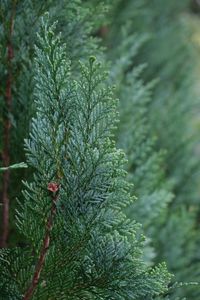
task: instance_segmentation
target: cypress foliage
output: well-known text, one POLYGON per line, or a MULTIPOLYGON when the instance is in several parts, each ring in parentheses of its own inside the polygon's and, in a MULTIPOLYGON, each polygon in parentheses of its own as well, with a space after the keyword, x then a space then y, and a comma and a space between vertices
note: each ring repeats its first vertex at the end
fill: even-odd
MULTIPOLYGON (((125 150, 128 160, 126 167, 128 172, 128 178, 131 183, 134 183, 134 190, 139 199, 128 209, 129 216, 142 223, 146 234, 149 238, 152 237, 159 219, 160 214, 166 207, 173 197, 170 191, 170 187, 165 178, 165 164, 164 159, 165 155, 164 151, 157 151, 156 146, 156 138, 151 128, 148 118, 148 111, 152 101, 152 89, 155 84, 155 80, 145 85, 141 77, 146 68, 145 64, 134 67, 134 61, 138 52, 144 43, 149 38, 144 34, 133 34, 129 23, 122 25, 116 39, 115 32, 115 22, 114 20, 109 28, 108 45, 113 42, 120 46, 111 48, 108 53, 108 57, 113 59, 111 77, 116 82, 117 88, 117 94, 120 100, 120 119, 119 128, 117 132, 117 137, 118 145, 125 150)), ((155 255, 152 251, 148 242, 145 255, 150 264, 155 255)))
MULTIPOLYGON (((159 256, 163 259, 167 259, 170 269, 175 274, 177 279, 183 281, 200 281, 199 272, 199 264, 197 256, 199 245, 199 224, 198 220, 199 210, 199 190, 198 186, 199 176, 199 165, 197 153, 198 149, 198 131, 194 121, 197 120, 196 112, 198 109, 198 100, 195 89, 196 75, 194 60, 198 58, 194 48, 193 33, 194 29, 190 16, 181 14, 180 5, 177 0, 177 3, 172 2, 167 15, 162 12, 162 19, 166 19, 165 23, 169 24, 167 31, 164 25, 160 27, 159 34, 160 40, 155 39, 149 46, 149 52, 153 53, 155 48, 162 54, 156 58, 154 55, 147 56, 148 60, 152 64, 151 71, 154 76, 159 73, 161 81, 155 92, 155 104, 151 109, 152 123, 153 127, 157 130, 159 138, 159 145, 167 149, 167 175, 173 185, 173 190, 175 197, 167 212, 161 220, 161 226, 158 230, 158 238, 159 256), (160 122, 155 112, 158 108, 161 113, 160 122), (169 50, 168 44, 175 45, 169 50), (159 51, 158 44, 162 47, 159 51), (172 8, 175 13, 172 13, 172 8)), ((187 296, 190 299, 198 299, 200 295, 200 289, 196 286, 189 286, 185 289, 177 291, 177 295, 187 296)), ((158 29, 160 23, 159 19, 155 22, 154 27, 158 29)), ((162 10, 157 0, 158 14, 162 10)))
POLYGON ((194 46, 198 43, 199 17, 191 17, 188 10, 197 12, 197 1, 170 0, 163 4, 161 0, 130 0, 100 1, 96 0, 32 1, 3 0, 0 6, 0 72, 1 90, 0 97, 1 109, 0 130, 2 137, 0 144, 2 162, 0 169, 2 181, 1 187, 3 203, 3 233, 1 239, 0 264, 0 299, 146 299, 166 300, 200 299, 199 286, 174 284, 168 289, 170 278, 165 266, 152 267, 163 261, 167 261, 170 271, 175 274, 174 281, 185 282, 200 281, 199 248, 199 208, 198 119, 197 52, 194 46), (26 152, 29 168, 14 171, 10 170, 27 166, 15 163, 26 160, 22 142, 30 130, 30 135, 26 142, 26 152), (6 248, 9 230, 8 224, 9 198, 11 202, 9 245, 18 247, 6 248), (21 181, 23 177, 25 189, 18 205, 15 200, 22 188, 21 181), (17 205, 17 214, 18 237, 15 230, 14 211, 17 205), (39 20, 46 10, 50 13, 44 17, 41 26, 39 20), (123 149, 127 156, 127 162, 122 151, 117 150, 114 140, 119 148, 123 149), (50 26, 56 19, 60 20, 57 25, 50 26), (116 109, 117 104, 119 109, 120 121, 116 109), (113 95, 121 101, 113 100, 113 95), (109 68, 109 75, 104 71, 109 68), (116 89, 110 88, 115 83, 116 89))
MULTIPOLYGON (((1 111, 0 130, 2 138, 0 143, 1 157, 1 165, 5 167, 20 161, 24 161, 24 156, 23 141, 27 136, 29 128, 30 120, 35 111, 35 107, 33 103, 33 46, 35 42, 35 33, 38 29, 39 19, 44 12, 48 10, 52 21, 58 18, 59 22, 57 31, 63 31, 62 39, 66 42, 66 49, 69 59, 74 62, 73 66, 74 72, 77 68, 79 58, 84 59, 93 53, 98 57, 101 53, 100 47, 97 47, 98 43, 98 39, 92 36, 98 25, 105 16, 105 12, 108 7, 101 2, 95 6, 91 4, 79 0, 67 1, 69 0, 59 1, 28 1, 2 0, 0 6, 0 38, 2 42, 0 48, 0 68, 1 96, 0 94, 1 111), (98 21, 94 16, 94 9, 98 9, 98 21)), ((2 197, 1 202, 7 202, 1 208, 3 215, 2 220, 6 214, 6 220, 8 217, 8 212, 4 212, 4 207, 9 212, 9 198, 11 209, 9 213, 11 221, 4 226, 1 221, 1 230, 6 232, 5 238, 2 238, 2 246, 8 242, 12 245, 21 240, 13 226, 14 220, 14 212, 16 205, 16 194, 19 194, 21 189, 21 179, 30 176, 30 170, 19 170, 10 174, 9 171, 2 173, 2 197), (12 223, 8 232, 9 223, 12 223), (8 234, 11 236, 8 240, 8 234), (8 188, 11 186, 16 188, 8 188)))
MULTIPOLYGON (((175 278, 183 282, 200 281, 198 252, 199 244, 199 190, 198 185, 199 177, 198 148, 198 131, 197 122, 198 100, 196 92, 196 78, 197 52, 194 44, 195 34, 199 25, 199 20, 191 20, 191 16, 187 12, 189 5, 189 1, 169 1, 164 4, 160 1, 127 1, 125 6, 123 1, 118 1, 114 13, 114 17, 117 22, 113 30, 115 38, 117 30, 123 25, 124 20, 128 20, 129 24, 138 34, 149 33, 150 39, 140 50, 135 60, 130 63, 134 65, 141 61, 147 61, 148 67, 143 74, 144 82, 156 77, 160 78, 158 84, 154 87, 153 100, 147 105, 148 113, 148 123, 151 134, 156 132, 157 138, 154 149, 158 152, 166 148, 166 153, 164 157, 165 172, 164 189, 168 187, 174 195, 173 201, 169 202, 168 209, 164 210, 157 221, 153 223, 153 239, 157 254, 156 261, 167 260, 170 270, 175 274, 175 278)), ((186 288, 174 290, 174 296, 186 296, 190 299, 199 299, 199 287, 190 285, 186 288)), ((130 113, 130 107, 125 100, 122 104, 123 110, 125 105, 130 113)), ((132 139, 128 138, 129 146, 132 139)))
POLYGON ((138 224, 127 219, 122 209, 133 201, 129 194, 130 186, 125 179, 127 173, 123 170, 124 156, 122 151, 116 150, 112 135, 116 121, 116 102, 112 97, 112 89, 107 86, 105 73, 100 65, 95 61, 94 57, 90 57, 89 62, 80 64, 81 77, 74 80, 73 69, 66 55, 66 47, 61 44, 60 36, 55 35, 55 24, 50 27, 46 15, 42 22, 36 48, 35 70, 34 85, 34 96, 37 113, 32 122, 30 138, 26 142, 26 150, 28 163, 34 170, 33 182, 29 183, 25 182, 24 197, 25 201, 18 210, 18 226, 25 239, 26 247, 22 248, 2 249, 0 256, 1 265, 0 282, 1 299, 136 299, 152 299, 166 292, 170 277, 163 264, 151 270, 144 264, 141 257, 142 241, 138 233, 138 224))

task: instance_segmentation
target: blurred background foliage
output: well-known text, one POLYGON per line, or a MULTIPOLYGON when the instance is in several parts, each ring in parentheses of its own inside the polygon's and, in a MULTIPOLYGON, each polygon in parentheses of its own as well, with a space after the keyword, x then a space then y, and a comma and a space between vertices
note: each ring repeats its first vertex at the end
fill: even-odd
MULTIPOLYGON (((200 68, 200 4, 198 0, 150 0, 122 0, 100 1, 91 0, 79 1, 33 1, 3 1, 1 5, 0 46, 1 117, 0 124, 1 136, 3 136, 5 118, 9 118, 11 122, 10 155, 12 164, 24 160, 23 140, 28 135, 30 118, 34 115, 32 73, 33 47, 40 16, 48 10, 53 21, 59 19, 58 31, 62 32, 63 39, 67 46, 67 50, 76 74, 78 59, 85 60, 90 54, 94 54, 100 59, 105 61, 110 71, 109 81, 116 85, 115 93, 119 101, 119 123, 115 133, 118 146, 125 150, 128 161, 126 166, 128 173, 128 180, 134 184, 133 191, 138 198, 127 211, 128 216, 142 223, 142 229, 147 237, 144 257, 149 266, 165 260, 170 271, 175 275, 174 280, 180 282, 200 282, 200 181, 199 142, 200 120, 199 116, 200 102, 199 72, 200 68), (9 22, 13 5, 15 5, 15 22, 12 40, 14 51, 12 66, 13 79, 12 86, 12 111, 7 111, 4 102, 7 71, 6 45, 9 34, 9 22)), ((20 197, 21 180, 31 176, 31 170, 24 169, 11 172, 9 196, 11 204, 9 245, 23 244, 23 240, 16 234, 14 215, 16 204, 16 196, 20 197)), ((187 285, 181 288, 173 288, 170 300, 177 297, 200 300, 200 287, 196 285, 187 285)), ((5 142, 1 139, 0 147, 1 153, 5 142)))
MULTIPOLYGON (((156 261, 165 260, 170 270, 178 281, 199 281, 200 270, 198 249, 199 245, 199 135, 199 36, 199 7, 198 2, 182 1, 169 1, 165 3, 159 0, 149 1, 127 1, 125 6, 123 1, 119 1, 114 10, 112 16, 111 28, 106 41, 111 53, 109 57, 113 58, 113 52, 118 54, 118 62, 124 65, 124 74, 121 78, 122 85, 128 93, 119 91, 121 120, 117 136, 120 147, 124 148, 129 160, 127 168, 130 174, 130 179, 135 185, 135 190, 139 199, 129 213, 142 223, 147 236, 151 238, 149 250, 154 252, 146 256, 156 261), (149 86, 153 79, 157 79, 157 83, 150 87, 150 95, 144 90, 149 91, 149 86), (127 50, 117 51, 124 44, 127 50), (141 42, 141 36, 146 37, 146 42, 141 42), (137 67, 145 64, 145 68, 137 67), (133 43, 136 50, 132 51, 133 43), (139 72, 139 78, 134 81, 139 72)), ((196 286, 190 285, 174 292, 174 296, 186 296, 190 299, 199 299, 200 288, 196 286)))

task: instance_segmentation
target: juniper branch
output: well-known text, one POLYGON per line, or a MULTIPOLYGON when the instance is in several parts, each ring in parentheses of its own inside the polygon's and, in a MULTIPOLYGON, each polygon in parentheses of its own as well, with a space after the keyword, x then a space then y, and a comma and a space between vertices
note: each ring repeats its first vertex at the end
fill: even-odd
MULTIPOLYGON (((48 218, 46 226, 46 230, 38 261, 37 261, 34 272, 33 277, 29 286, 27 289, 23 298, 23 300, 28 300, 32 297, 39 282, 41 272, 43 268, 45 261, 46 256, 50 245, 50 234, 53 227, 53 220, 56 213, 56 203, 58 199, 58 195, 57 191, 53 192, 52 193, 52 205, 49 218, 48 218)), ((54 183, 50 184, 53 185, 53 184, 54 183)))

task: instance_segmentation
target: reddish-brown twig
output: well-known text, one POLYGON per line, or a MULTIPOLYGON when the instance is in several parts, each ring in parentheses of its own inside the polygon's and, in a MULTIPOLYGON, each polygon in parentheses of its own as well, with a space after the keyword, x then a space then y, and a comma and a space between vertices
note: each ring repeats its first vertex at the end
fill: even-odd
POLYGON ((48 218, 46 226, 46 230, 41 249, 40 253, 39 258, 35 267, 35 269, 31 283, 24 295, 23 300, 30 300, 34 293, 39 281, 41 272, 43 268, 45 261, 46 256, 49 248, 50 242, 50 233, 53 227, 53 219, 56 212, 56 203, 58 199, 58 192, 53 192, 52 195, 52 205, 49 218, 48 218))

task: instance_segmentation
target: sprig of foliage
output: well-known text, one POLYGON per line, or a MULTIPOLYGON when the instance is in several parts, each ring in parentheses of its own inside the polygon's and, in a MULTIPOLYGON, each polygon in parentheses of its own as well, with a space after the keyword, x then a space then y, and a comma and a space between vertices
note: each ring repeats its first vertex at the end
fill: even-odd
POLYGON ((36 116, 33 120, 30 138, 26 142, 28 165, 34 168, 34 181, 30 183, 25 182, 24 203, 19 209, 17 218, 20 232, 24 235, 27 246, 23 248, 2 250, 0 255, 1 269, 0 278, 1 296, 7 299, 27 299, 23 296, 29 289, 31 283, 34 279, 41 256, 47 231, 50 214, 52 207, 52 193, 57 193, 54 216, 48 236, 49 242, 44 257, 44 261, 35 285, 32 299, 117 299, 151 299, 166 292, 170 277, 164 264, 150 270, 142 260, 142 240, 138 233, 138 224, 126 218, 122 208, 133 201, 129 193, 130 185, 126 180, 126 173, 123 169, 124 155, 122 151, 116 149, 113 140, 113 131, 116 125, 116 102, 113 98, 112 91, 106 84, 106 74, 100 64, 92 56, 86 64, 80 63, 81 78, 73 81, 70 69, 70 63, 66 56, 65 46, 62 45, 59 35, 55 35, 55 24, 50 27, 47 14, 43 19, 36 48, 35 73, 35 102, 37 110, 36 116))

